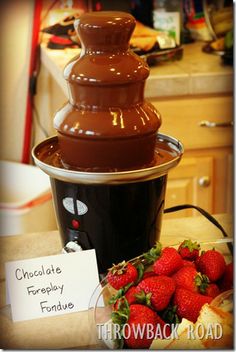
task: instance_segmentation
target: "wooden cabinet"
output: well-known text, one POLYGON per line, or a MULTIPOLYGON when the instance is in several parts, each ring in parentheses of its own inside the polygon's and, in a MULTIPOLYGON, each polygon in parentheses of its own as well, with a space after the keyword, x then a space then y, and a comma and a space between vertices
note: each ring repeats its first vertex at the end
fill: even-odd
MULTIPOLYGON (((177 169, 171 170, 168 176, 168 180, 166 194, 165 208, 183 204, 195 204, 207 210, 212 209, 212 204, 213 186, 212 182, 213 172, 213 157, 189 157, 183 158, 177 169)), ((189 209, 179 212, 167 214, 166 217, 169 218, 184 216, 192 216, 198 213, 194 210, 189 209)))
POLYGON ((227 213, 232 213, 233 209, 233 192, 234 188, 233 181, 233 154, 229 153, 227 155, 227 162, 226 160, 227 168, 227 172, 226 170, 227 175, 226 184, 227 184, 226 191, 226 209, 227 213))
MULTIPOLYGON (((162 124, 160 132, 167 134, 179 139, 183 143, 185 151, 182 160, 178 166, 169 173, 167 186, 165 208, 186 203, 200 206, 212 214, 230 212, 232 211, 233 193, 232 158, 233 130, 232 126, 233 114, 233 99, 231 95, 219 96, 198 96, 152 100, 152 104, 161 112, 162 118, 162 124)), ((187 210, 165 215, 170 218, 184 216, 198 215, 197 211, 187 210)))

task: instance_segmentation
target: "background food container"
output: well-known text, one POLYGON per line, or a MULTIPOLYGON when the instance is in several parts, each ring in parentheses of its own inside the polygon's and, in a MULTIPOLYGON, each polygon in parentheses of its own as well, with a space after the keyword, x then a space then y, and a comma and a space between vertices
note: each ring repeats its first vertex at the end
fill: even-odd
POLYGON ((14 235, 29 232, 34 232, 52 230, 57 229, 56 221, 53 208, 49 177, 41 172, 37 167, 14 162, 4 161, 0 161, 0 170, 1 174, 0 187, 0 235, 14 235))

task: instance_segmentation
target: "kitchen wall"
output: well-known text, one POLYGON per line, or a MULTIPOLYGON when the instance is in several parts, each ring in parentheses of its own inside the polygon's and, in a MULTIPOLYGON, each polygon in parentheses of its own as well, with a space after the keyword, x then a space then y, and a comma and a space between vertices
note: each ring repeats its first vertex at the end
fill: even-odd
POLYGON ((30 0, 13 0, 1 2, 1 22, 0 26, 1 36, 1 65, 0 69, 1 87, 1 106, 0 110, 1 118, 0 139, 1 147, 0 158, 6 160, 17 161, 21 161, 21 157, 23 145, 24 127, 28 81, 28 77, 30 54, 33 13, 34 1, 30 0))

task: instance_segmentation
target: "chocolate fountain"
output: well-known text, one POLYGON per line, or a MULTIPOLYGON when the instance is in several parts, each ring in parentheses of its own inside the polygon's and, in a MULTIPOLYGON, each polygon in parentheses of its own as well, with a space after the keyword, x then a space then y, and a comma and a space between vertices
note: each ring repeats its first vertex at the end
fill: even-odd
POLYGON ((135 257, 150 248, 158 237, 160 232, 168 171, 179 163, 183 151, 181 143, 174 138, 157 133, 161 123, 161 117, 154 107, 144 99, 144 85, 149 73, 148 65, 129 49, 129 41, 135 26, 135 20, 130 14, 121 12, 93 12, 82 15, 74 24, 82 44, 81 54, 68 63, 64 71, 64 76, 68 83, 69 101, 55 114, 54 125, 57 131, 57 136, 47 139, 34 148, 33 154, 36 164, 50 176, 54 199, 54 204, 60 233, 65 243, 75 241, 84 249, 95 248, 100 273, 104 273, 112 264, 135 257))

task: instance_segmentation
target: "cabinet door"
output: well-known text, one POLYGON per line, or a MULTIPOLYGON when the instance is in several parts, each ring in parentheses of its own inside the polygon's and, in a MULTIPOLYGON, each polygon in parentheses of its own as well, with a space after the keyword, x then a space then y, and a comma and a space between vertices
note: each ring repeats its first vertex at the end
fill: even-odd
POLYGON ((232 213, 233 211, 233 189, 234 191, 233 182, 233 155, 231 154, 230 153, 227 157, 227 175, 226 194, 226 212, 228 213, 232 213))
MULTIPOLYGON (((175 169, 171 170, 168 176, 165 204, 165 208, 183 204, 190 204, 199 206, 211 213, 213 204, 213 189, 212 185, 213 167, 213 158, 209 157, 185 157, 175 169)), ((184 216, 200 215, 197 211, 189 209, 164 215, 167 218, 176 218, 184 216)))
POLYGON ((162 116, 162 124, 160 128, 160 133, 168 134, 178 139, 184 144, 185 150, 191 150, 213 148, 219 148, 233 145, 233 127, 231 123, 233 119, 233 96, 218 96, 212 97, 202 96, 195 97, 181 98, 152 101, 153 105, 159 110, 162 116), (216 126, 214 127, 206 127, 208 126, 216 126))

